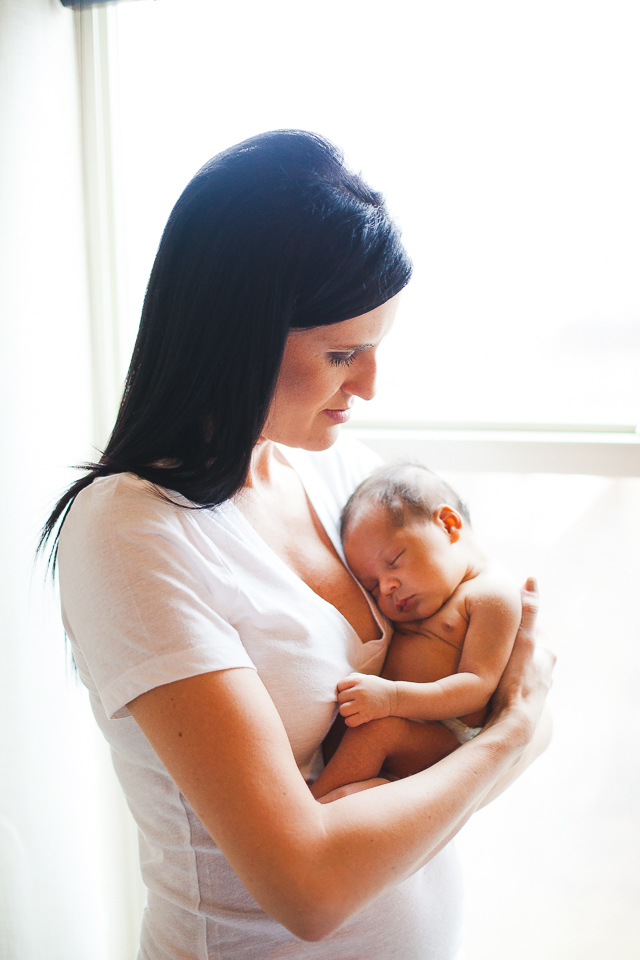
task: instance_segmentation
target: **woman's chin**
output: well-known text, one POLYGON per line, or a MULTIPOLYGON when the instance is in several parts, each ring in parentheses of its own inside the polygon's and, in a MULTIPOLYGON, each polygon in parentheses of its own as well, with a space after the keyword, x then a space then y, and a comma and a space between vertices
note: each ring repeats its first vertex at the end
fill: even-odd
POLYGON ((337 440, 340 434, 340 428, 336 426, 326 433, 324 437, 320 438, 311 446, 306 447, 306 449, 319 451, 329 449, 337 440))
POLYGON ((337 425, 330 428, 319 431, 314 431, 305 435, 293 436, 276 440, 286 446, 303 449, 313 452, 319 452, 330 448, 338 439, 340 433, 340 429, 337 425))

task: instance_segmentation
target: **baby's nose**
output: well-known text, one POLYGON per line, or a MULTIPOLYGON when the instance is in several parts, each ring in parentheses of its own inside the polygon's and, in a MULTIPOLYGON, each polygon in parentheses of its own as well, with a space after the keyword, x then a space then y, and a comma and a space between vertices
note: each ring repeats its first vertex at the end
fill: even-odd
POLYGON ((382 579, 380 583, 380 590, 383 595, 387 596, 394 592, 393 591, 397 589, 399 585, 399 581, 394 577, 387 577, 382 579))

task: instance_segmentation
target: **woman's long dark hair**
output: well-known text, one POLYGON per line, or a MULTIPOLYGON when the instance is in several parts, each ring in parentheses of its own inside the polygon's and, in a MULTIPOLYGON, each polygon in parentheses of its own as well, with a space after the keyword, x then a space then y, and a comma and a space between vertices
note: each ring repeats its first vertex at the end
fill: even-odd
POLYGON ((341 151, 319 135, 299 130, 278 130, 250 138, 213 157, 190 181, 173 209, 162 236, 146 292, 140 326, 115 427, 102 456, 60 499, 43 529, 39 548, 43 548, 58 525, 52 556, 55 567, 59 530, 76 495, 97 477, 126 471, 179 493, 198 506, 215 506, 235 494, 246 480, 252 450, 259 437, 268 412, 289 330, 336 323, 368 312, 398 293, 410 279, 411 265, 381 196, 346 168, 341 151))

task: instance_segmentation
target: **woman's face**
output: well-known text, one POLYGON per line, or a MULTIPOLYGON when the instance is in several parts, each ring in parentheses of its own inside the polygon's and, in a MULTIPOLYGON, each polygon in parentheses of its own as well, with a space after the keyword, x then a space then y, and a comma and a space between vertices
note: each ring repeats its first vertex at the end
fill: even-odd
POLYGON ((263 432, 264 438, 290 446, 313 450, 322 450, 331 446, 337 438, 339 426, 348 420, 355 396, 368 400, 375 395, 376 359, 377 347, 392 326, 398 304, 399 294, 382 305, 363 315, 331 325, 291 331, 288 336, 274 396, 263 432))

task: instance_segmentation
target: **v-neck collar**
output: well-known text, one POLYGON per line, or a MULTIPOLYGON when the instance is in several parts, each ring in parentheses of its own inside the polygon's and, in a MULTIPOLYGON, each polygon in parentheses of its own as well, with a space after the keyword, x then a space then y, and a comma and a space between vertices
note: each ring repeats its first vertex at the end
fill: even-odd
POLYGON ((389 627, 389 622, 380 611, 370 595, 353 574, 346 561, 337 528, 322 498, 321 486, 311 469, 306 469, 307 464, 302 458, 295 455, 290 457, 291 449, 277 444, 278 450, 299 479, 310 503, 345 568, 357 585, 367 602, 375 621, 381 632, 380 636, 368 641, 363 641, 350 622, 338 608, 319 594, 285 562, 258 532, 232 500, 227 501, 224 506, 229 509, 258 548, 264 551, 299 584, 321 602, 333 610, 363 647, 379 643, 386 640, 389 627))

